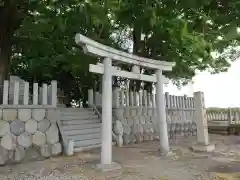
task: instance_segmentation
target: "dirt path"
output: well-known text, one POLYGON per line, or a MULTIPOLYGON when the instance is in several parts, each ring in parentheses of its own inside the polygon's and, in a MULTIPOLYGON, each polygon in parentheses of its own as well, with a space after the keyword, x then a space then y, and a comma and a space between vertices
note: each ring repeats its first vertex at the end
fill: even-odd
MULTIPOLYGON (((123 148, 113 148, 113 155, 114 161, 122 165, 120 180, 158 180, 162 179, 175 180, 186 180, 197 179, 202 180, 213 179, 226 180, 240 179, 240 136, 221 136, 211 135, 211 142, 216 143, 216 149, 212 154, 200 153, 193 153, 188 148, 195 139, 195 137, 182 139, 171 142, 172 151, 174 155, 166 157, 159 156, 157 149, 158 149, 158 142, 151 142, 131 145, 123 148)), ((41 180, 45 179, 52 180, 81 180, 94 179, 103 180, 104 178, 91 167, 100 159, 100 150, 96 149, 91 151, 77 154, 73 157, 60 157, 37 162, 33 162, 11 166, 0 167, 0 180, 10 180, 14 179, 19 180, 41 180)))

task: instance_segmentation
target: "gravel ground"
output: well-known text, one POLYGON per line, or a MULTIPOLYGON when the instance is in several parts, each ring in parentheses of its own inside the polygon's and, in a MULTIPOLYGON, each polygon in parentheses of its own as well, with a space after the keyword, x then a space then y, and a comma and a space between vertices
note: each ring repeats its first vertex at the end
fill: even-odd
MULTIPOLYGON (((188 148, 191 144, 191 143, 196 141, 196 137, 186 138, 179 138, 178 141, 172 141, 171 145, 174 156, 162 157, 158 155, 158 142, 151 142, 131 145, 123 148, 113 148, 113 157, 114 161, 119 163, 122 167, 120 177, 123 180, 164 180, 188 180, 195 179, 204 180, 211 179, 232 180, 240 178, 240 156, 240 136, 225 136, 211 135, 210 141, 216 144, 216 150, 212 153, 192 153, 188 148)), ((61 157, 49 159, 44 161, 32 162, 22 164, 0 167, 0 180, 85 180, 89 179, 94 180, 104 180, 103 175, 93 170, 92 165, 100 159, 100 150, 96 149, 91 151, 76 154, 74 157, 61 157)))

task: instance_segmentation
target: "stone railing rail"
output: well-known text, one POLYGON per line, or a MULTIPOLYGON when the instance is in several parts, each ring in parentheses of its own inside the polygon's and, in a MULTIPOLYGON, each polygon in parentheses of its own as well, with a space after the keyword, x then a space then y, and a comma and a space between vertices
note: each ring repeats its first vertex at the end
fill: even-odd
POLYGON ((44 83, 44 84, 40 85, 37 83, 33 83, 32 87, 30 89, 30 83, 25 81, 21 82, 17 81, 18 80, 11 81, 5 80, 3 86, 0 87, 2 92, 0 105, 5 106, 17 106, 21 105, 30 106, 28 105, 37 106, 41 105, 44 106, 51 106, 56 107, 57 103, 57 81, 51 81, 50 85, 44 83), (29 91, 32 90, 32 92, 29 91))
MULTIPOLYGON (((117 107, 126 108, 124 107, 133 108, 144 107, 148 109, 152 109, 152 111, 156 111, 156 99, 155 101, 156 96, 155 94, 147 93, 147 91, 133 92, 128 91, 118 89, 120 90, 115 90, 113 93, 113 98, 112 100, 113 108, 119 108, 117 107)), ((194 97, 189 97, 185 95, 183 96, 178 96, 170 95, 169 93, 165 93, 165 103, 168 120, 178 121, 179 120, 194 120, 194 116, 195 106, 194 97)), ((97 107, 101 107, 102 95, 98 92, 94 92, 91 88, 88 92, 88 101, 89 105, 93 104, 97 106, 97 107)))
MULTIPOLYGON (((131 92, 132 91, 122 90, 117 90, 113 92, 115 94, 113 94, 115 98, 112 99, 115 106, 117 102, 119 106, 141 106, 156 107, 156 94, 152 93, 147 93, 147 91, 131 92)), ((189 97, 186 95, 182 96, 178 96, 170 95, 167 91, 165 94, 165 104, 167 108, 172 109, 178 110, 185 109, 192 109, 195 107, 194 103, 194 99, 193 97, 189 97)), ((100 92, 92 92, 92 102, 98 106, 101 106, 102 102, 101 103, 102 96, 100 92)))
POLYGON ((218 108, 220 109, 207 109, 207 118, 208 122, 217 122, 215 121, 222 122, 228 122, 228 125, 235 124, 240 124, 240 109, 236 108, 232 108, 222 109, 218 108))

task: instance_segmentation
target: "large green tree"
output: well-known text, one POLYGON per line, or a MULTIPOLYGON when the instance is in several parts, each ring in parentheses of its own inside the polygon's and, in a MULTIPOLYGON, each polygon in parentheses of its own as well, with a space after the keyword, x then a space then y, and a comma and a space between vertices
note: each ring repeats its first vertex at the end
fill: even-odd
MULTIPOLYGON (((6 74, 9 62, 11 62, 11 72, 31 81, 48 81, 52 79, 57 79, 61 88, 63 89, 69 100, 73 99, 86 98, 86 92, 89 87, 94 86, 94 82, 98 82, 99 77, 94 76, 88 72, 88 64, 98 61, 98 59, 84 55, 80 49, 75 45, 74 37, 77 32, 81 33, 97 41, 110 46, 124 50, 131 49, 131 42, 133 42, 133 53, 142 56, 155 59, 176 62, 173 72, 166 74, 168 77, 179 80, 190 80, 195 74, 196 70, 209 70, 213 72, 219 72, 227 70, 229 66, 229 55, 236 53, 232 50, 239 44, 239 36, 237 32, 240 3, 235 0, 230 0, 226 1, 220 0, 188 0, 184 1, 172 0, 133 0, 129 1, 125 0, 113 0, 109 1, 105 0, 67 0, 11 1, 1 1, 0 31, 8 34, 6 37, 0 32, 0 63, 1 67, 0 74, 6 74), (210 54, 216 51, 220 56, 214 57, 210 54), (11 14, 12 11, 10 7, 14 7, 16 14, 11 14)), ((154 73, 148 70, 143 73, 154 73)), ((131 67, 121 67, 128 69, 131 67)))
POLYGON ((116 24, 118 24, 120 29, 126 30, 126 29, 130 30, 130 36, 133 41, 133 53, 146 57, 162 60, 177 62, 172 72, 167 75, 176 78, 180 78, 191 79, 195 74, 196 70, 209 70, 213 72, 217 72, 226 71, 229 66, 229 60, 227 54, 230 55, 236 51, 229 51, 229 48, 236 47, 239 43, 239 35, 237 31, 240 1, 232 0, 225 1, 223 0, 189 0, 185 1, 173 0, 163 0, 159 1, 155 0, 132 0, 130 1, 121 1, 115 14, 116 20, 116 24), (210 54, 215 51, 221 55, 217 57, 214 57, 210 54), (142 40, 141 37, 142 34, 146 35, 142 40), (224 52, 228 47, 228 54, 224 52))
POLYGON ((88 3, 84 1, 69 0, 67 1, 41 1, 33 14, 27 16, 22 23, 21 27, 15 32, 13 39, 14 44, 13 49, 14 55, 11 64, 12 69, 11 72, 18 75, 31 82, 36 81, 40 82, 47 81, 54 79, 58 80, 59 86, 65 93, 69 103, 73 98, 75 99, 86 98, 87 89, 94 86, 94 82, 98 82, 98 78, 87 71, 89 63, 96 63, 97 59, 83 54, 81 49, 75 43, 74 38, 77 33, 81 33, 99 42, 118 48, 119 43, 116 43, 111 37, 114 29, 107 14, 109 14, 108 4, 99 1, 88 3))

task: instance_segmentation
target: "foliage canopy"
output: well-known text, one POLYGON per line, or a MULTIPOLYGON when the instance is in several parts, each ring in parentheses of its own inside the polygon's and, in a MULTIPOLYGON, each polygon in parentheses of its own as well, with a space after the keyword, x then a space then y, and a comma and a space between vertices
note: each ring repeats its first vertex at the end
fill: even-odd
MULTIPOLYGON (((165 75, 176 80, 190 80, 195 74, 196 70, 208 70, 214 73, 218 73, 227 70, 230 65, 230 61, 236 53, 240 38, 239 34, 237 30, 240 14, 240 0, 187 0, 183 1, 175 0, 74 0, 32 0, 26 1, 0 0, 0 65, 11 65, 11 73, 19 76, 30 81, 48 81, 52 79, 57 79, 60 86, 68 97, 70 102, 71 98, 78 99, 86 97, 87 89, 93 86, 95 82, 99 82, 99 77, 93 75, 88 72, 88 65, 98 61, 98 59, 84 55, 74 41, 74 37, 76 33, 81 33, 101 43, 126 51, 132 48, 133 53, 138 55, 155 59, 177 62, 172 72, 165 75), (217 56, 212 56, 213 51, 217 53, 217 56)), ((0 74, 6 72, 7 67, 4 72, 0 67, 0 74)), ((144 73, 152 73, 149 70, 144 73)))

